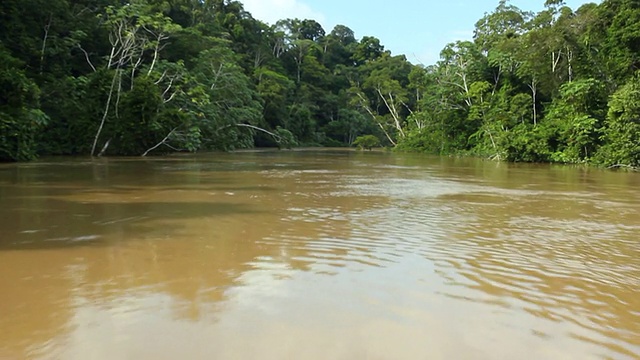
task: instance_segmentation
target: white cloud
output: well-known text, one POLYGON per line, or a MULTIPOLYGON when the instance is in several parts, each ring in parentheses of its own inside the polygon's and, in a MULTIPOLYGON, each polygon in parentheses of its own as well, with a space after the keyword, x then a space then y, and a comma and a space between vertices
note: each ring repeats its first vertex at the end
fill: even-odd
POLYGON ((323 14, 313 9, 308 5, 298 0, 244 0, 243 2, 245 10, 249 11, 252 14, 254 18, 273 24, 279 20, 289 18, 312 19, 316 20, 321 24, 325 22, 325 18, 323 14))

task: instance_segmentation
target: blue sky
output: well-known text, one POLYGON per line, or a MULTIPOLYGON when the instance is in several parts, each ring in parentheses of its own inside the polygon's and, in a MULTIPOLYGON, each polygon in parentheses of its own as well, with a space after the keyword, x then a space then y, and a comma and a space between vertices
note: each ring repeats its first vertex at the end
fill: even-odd
MULTIPOLYGON (((305 18, 314 19, 320 23, 328 34, 336 24, 343 24, 352 29, 358 38, 366 35, 378 37, 387 50, 391 50, 394 55, 405 54, 411 62, 429 65, 438 60, 440 50, 448 43, 457 40, 471 39, 475 22, 481 18, 485 12, 491 12, 498 4, 498 0, 457 0, 435 1, 407 0, 240 0, 248 11, 256 18, 272 24, 279 19, 288 18, 305 18)), ((542 9, 545 0, 512 0, 511 4, 515 5, 524 10, 538 11, 542 9)), ((575 10, 583 4, 591 2, 599 3, 599 0, 565 0, 566 5, 575 10)))

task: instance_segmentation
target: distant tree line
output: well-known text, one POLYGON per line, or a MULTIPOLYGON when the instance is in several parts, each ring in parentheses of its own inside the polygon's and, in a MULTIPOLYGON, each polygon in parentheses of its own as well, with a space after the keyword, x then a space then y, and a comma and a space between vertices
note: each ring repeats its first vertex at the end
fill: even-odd
POLYGON ((374 36, 357 39, 351 29, 339 24, 329 34, 314 20, 284 19, 271 26, 253 18, 238 1, 220 0, 2 0, 0 10, 0 161, 25 161, 41 155, 146 155, 177 151, 222 150, 260 146, 351 146, 360 135, 375 135, 384 145, 407 151, 421 151, 437 154, 464 153, 511 161, 580 163, 587 162, 623 167, 640 167, 640 6, 637 0, 605 0, 600 4, 587 4, 574 11, 557 0, 548 0, 540 13, 526 12, 504 1, 476 23, 473 41, 459 41, 446 46, 435 66, 412 65, 404 56, 393 56, 374 36))

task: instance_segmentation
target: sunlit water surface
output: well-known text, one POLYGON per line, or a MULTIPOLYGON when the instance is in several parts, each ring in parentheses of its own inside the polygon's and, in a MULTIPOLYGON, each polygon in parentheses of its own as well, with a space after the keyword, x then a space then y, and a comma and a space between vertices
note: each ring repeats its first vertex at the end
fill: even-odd
POLYGON ((285 151, 218 154, 142 159, 50 159, 33 163, 0 165, 0 359, 594 359, 640 359, 640 174, 558 166, 503 164, 476 160, 346 151, 285 151))

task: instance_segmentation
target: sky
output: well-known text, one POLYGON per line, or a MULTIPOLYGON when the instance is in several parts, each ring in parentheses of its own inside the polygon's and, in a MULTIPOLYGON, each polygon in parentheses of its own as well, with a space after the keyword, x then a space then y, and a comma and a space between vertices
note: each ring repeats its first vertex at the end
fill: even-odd
MULTIPOLYGON (((354 31, 358 39, 364 36, 374 36, 380 39, 382 45, 394 55, 405 54, 408 60, 416 64, 430 65, 438 60, 440 52, 446 44, 458 40, 471 40, 475 23, 486 13, 493 11, 498 4, 498 0, 347 0, 240 0, 253 17, 273 25, 278 19, 290 18, 313 19, 319 22, 328 34, 336 24, 346 25, 354 31)), ((512 0, 510 3, 528 11, 538 11, 543 9, 544 0, 512 0)), ((565 4, 575 10, 583 4, 591 2, 599 3, 599 0, 565 0, 565 4)))

